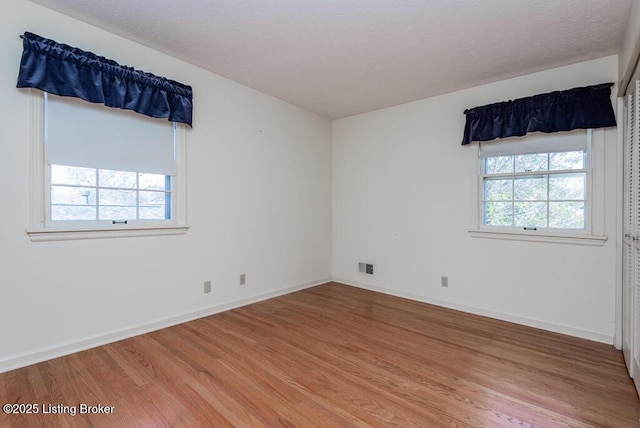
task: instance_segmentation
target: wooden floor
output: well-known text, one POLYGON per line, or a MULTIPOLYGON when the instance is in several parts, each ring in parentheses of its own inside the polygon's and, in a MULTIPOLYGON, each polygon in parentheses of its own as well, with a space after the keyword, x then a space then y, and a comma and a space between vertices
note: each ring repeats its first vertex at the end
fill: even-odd
POLYGON ((38 404, 39 414, 22 415, 0 413, 0 426, 195 427, 323 426, 328 427, 361 426, 438 427, 442 426, 639 427, 640 405, 632 383, 626 374, 621 353, 609 346, 331 283, 10 372, 0 375, 0 403, 38 404), (114 406, 113 414, 69 415, 80 404, 114 406), (65 411, 61 414, 42 413, 53 410, 65 411))

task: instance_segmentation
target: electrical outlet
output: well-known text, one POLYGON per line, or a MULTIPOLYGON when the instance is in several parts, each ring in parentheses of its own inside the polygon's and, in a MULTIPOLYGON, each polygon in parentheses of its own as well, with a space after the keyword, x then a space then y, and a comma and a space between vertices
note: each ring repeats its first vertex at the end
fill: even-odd
POLYGON ((211 281, 209 280, 204 282, 204 293, 211 293, 211 281))
POLYGON ((449 286, 448 281, 448 277, 446 276, 441 276, 441 287, 447 287, 449 286))
POLYGON ((241 274, 240 275, 240 285, 245 285, 246 283, 246 275, 247 274, 243 273, 241 274))

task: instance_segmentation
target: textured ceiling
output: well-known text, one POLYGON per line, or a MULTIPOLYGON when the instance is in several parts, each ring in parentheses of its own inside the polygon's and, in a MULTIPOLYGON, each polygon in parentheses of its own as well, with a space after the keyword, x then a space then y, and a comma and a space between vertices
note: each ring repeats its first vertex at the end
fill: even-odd
POLYGON ((37 3, 84 21, 327 117, 339 118, 551 68, 618 53, 631 0, 225 0, 31 0, 37 3))

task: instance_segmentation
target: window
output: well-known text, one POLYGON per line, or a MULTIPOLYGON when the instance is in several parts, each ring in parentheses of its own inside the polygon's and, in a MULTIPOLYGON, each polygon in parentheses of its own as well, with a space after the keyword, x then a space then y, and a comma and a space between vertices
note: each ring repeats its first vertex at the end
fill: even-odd
MULTIPOLYGON (((498 237, 510 239, 518 239, 524 236, 531 240, 541 237, 575 237, 585 242, 594 232, 593 218, 595 209, 599 214, 602 196, 594 197, 594 187, 600 188, 600 184, 594 186, 594 154, 591 130, 576 130, 570 132, 547 134, 537 134, 494 141, 480 144, 478 151, 478 183, 477 198, 478 204, 477 223, 478 227, 471 230, 473 236, 498 237)), ((604 241, 598 236, 596 245, 604 241)), ((601 171, 596 175, 601 176, 601 171)))
POLYGON ((532 230, 543 228, 586 230, 586 219, 587 151, 576 151, 500 156, 490 156, 482 158, 483 174, 483 195, 482 208, 484 225, 520 227, 532 230))
POLYGON ((51 184, 45 187, 51 191, 47 195, 50 199, 47 221, 52 225, 62 222, 110 221, 114 224, 149 220, 168 221, 172 220, 171 187, 172 177, 169 175, 79 167, 49 164, 46 171, 51 184))
POLYGON ((131 111, 109 108, 74 98, 63 97, 32 91, 32 143, 31 227, 28 232, 32 240, 81 239, 86 238, 184 233, 184 180, 182 175, 184 160, 184 127, 164 120, 148 118, 131 111))

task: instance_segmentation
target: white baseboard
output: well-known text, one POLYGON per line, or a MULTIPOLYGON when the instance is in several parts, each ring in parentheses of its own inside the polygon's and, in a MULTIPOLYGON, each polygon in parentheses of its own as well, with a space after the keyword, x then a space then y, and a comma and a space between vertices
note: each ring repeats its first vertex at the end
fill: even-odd
POLYGON ((498 312, 476 307, 468 306, 401 291, 361 283, 341 278, 333 278, 333 281, 347 285, 421 302, 483 316, 510 322, 540 329, 613 345, 614 341, 614 336, 554 323, 519 316, 513 314, 498 312))
POLYGON ((289 287, 214 306, 204 309, 131 327, 43 349, 10 357, 0 360, 0 373, 23 367, 85 350, 132 337, 208 316, 254 303, 309 288, 332 281, 331 277, 303 284, 289 287))
POLYGON ((391 289, 369 285, 341 278, 326 278, 319 280, 285 288, 214 306, 208 308, 115 331, 11 357, 0 360, 0 373, 12 370, 121 340, 233 309, 333 281, 347 285, 430 304, 533 327, 608 344, 613 344, 613 336, 554 323, 468 306, 391 289))

